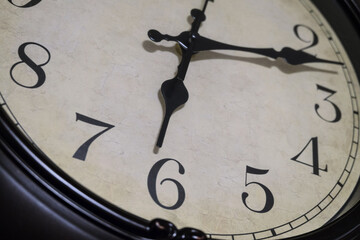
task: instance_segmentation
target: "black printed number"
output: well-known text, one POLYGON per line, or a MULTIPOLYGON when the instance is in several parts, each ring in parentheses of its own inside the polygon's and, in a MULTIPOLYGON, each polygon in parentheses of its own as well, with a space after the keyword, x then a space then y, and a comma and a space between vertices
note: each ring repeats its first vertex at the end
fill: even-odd
POLYGON ((258 182, 248 182, 248 174, 257 175, 262 175, 267 174, 269 170, 265 170, 253 168, 247 165, 246 169, 245 182, 245 186, 256 185, 260 187, 264 190, 266 199, 264 208, 260 210, 256 210, 249 207, 246 201, 249 195, 247 192, 243 192, 242 195, 242 200, 245 206, 250 210, 254 212, 260 213, 264 213, 270 211, 272 208, 274 204, 274 198, 272 192, 264 185, 258 182))
POLYGON ((46 74, 42 68, 45 65, 49 63, 51 56, 50 52, 43 46, 37 43, 33 42, 26 42, 19 47, 18 52, 19 57, 21 60, 12 66, 10 72, 11 79, 17 84, 25 88, 31 88, 29 89, 37 88, 41 87, 45 82, 46 78, 46 74), (35 85, 31 86, 27 86, 22 84, 17 80, 14 77, 13 72, 16 67, 21 64, 25 64, 29 67, 36 73, 37 77, 37 81, 35 85), (44 63, 40 64, 36 64, 25 52, 26 47, 30 45, 34 45, 37 46, 41 48, 45 51, 48 56, 48 60, 44 63))
POLYGON ((165 209, 172 210, 178 209, 183 203, 185 199, 185 192, 184 188, 177 180, 170 178, 166 178, 161 181, 160 184, 161 185, 166 182, 170 182, 174 183, 177 188, 178 193, 178 197, 177 201, 174 205, 170 206, 167 206, 161 203, 158 198, 157 191, 156 183, 157 181, 157 177, 160 171, 164 164, 165 164, 172 161, 177 163, 179 167, 179 172, 182 176, 185 172, 184 168, 179 161, 178 161, 174 159, 163 159, 159 161, 151 168, 151 169, 148 176, 148 180, 147 182, 150 195, 156 204, 165 209))
POLYGON ((15 1, 12 0, 8 0, 11 4, 17 7, 22 8, 27 8, 32 7, 36 5, 42 1, 40 0, 33 0, 29 1, 25 4, 23 5, 19 5, 13 2, 15 1))
POLYGON ((115 126, 99 121, 94 119, 83 115, 78 113, 76 113, 76 121, 80 121, 93 125, 106 128, 107 129, 105 129, 92 137, 79 147, 78 149, 72 157, 84 161, 86 158, 88 150, 90 146, 96 139, 109 130, 115 126))
POLYGON ((321 116, 321 115, 318 110, 319 110, 320 106, 319 104, 315 104, 315 110, 318 116, 325 121, 333 123, 340 121, 342 116, 341 112, 339 108, 336 104, 329 100, 329 98, 335 94, 337 92, 332 90, 317 84, 317 90, 323 91, 329 93, 329 95, 323 100, 329 103, 333 106, 335 112, 335 116, 334 119, 327 119, 321 116))
POLYGON ((319 172, 320 170, 325 172, 329 171, 328 170, 327 164, 323 169, 319 167, 319 163, 318 138, 316 137, 312 137, 305 146, 300 152, 300 153, 295 156, 292 158, 290 159, 292 160, 302 164, 313 168, 313 174, 318 175, 319 177, 319 172), (312 164, 309 164, 305 162, 299 161, 298 159, 303 152, 307 149, 309 145, 310 145, 312 149, 312 164))
POLYGON ((302 41, 306 43, 310 43, 310 45, 299 50, 299 51, 303 51, 304 50, 312 47, 317 45, 319 41, 319 39, 316 33, 310 28, 304 25, 299 24, 294 26, 294 32, 297 38, 302 41), (302 37, 301 36, 299 31, 301 28, 305 29, 311 33, 312 35, 312 40, 307 40, 302 37))

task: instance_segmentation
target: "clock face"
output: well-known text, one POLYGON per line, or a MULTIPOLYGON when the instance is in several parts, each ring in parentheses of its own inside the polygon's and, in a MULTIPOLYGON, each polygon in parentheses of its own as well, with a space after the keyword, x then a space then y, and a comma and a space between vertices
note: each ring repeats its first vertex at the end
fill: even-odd
MULTIPOLYGON (((276 239, 294 236, 314 230, 334 219, 352 194, 360 174, 357 154, 359 135, 359 84, 352 65, 335 32, 312 3, 306 0, 287 1, 251 0, 206 1, 196 0, 170 1, 90 0, 34 1, 4 1, 0 3, 0 80, 1 105, 16 125, 34 146, 49 157, 59 168, 76 181, 114 205, 147 220, 161 218, 172 222, 179 228, 190 226, 201 230, 216 239, 276 239), (176 96, 161 88, 163 81, 174 78, 185 84, 189 97, 185 105, 181 104, 172 113, 161 148, 156 146, 167 110, 176 96), (207 15, 198 30, 189 14, 194 7, 207 15), (239 46, 228 51, 220 48, 219 42, 239 46), (279 55, 273 57, 258 49, 271 49, 279 55), (148 33, 153 40, 174 40, 155 43, 146 35, 151 28, 158 30, 148 33), (186 38, 165 36, 176 36, 187 30, 186 38), (214 47, 204 44, 217 41, 214 47), (194 35, 190 42, 190 28, 194 35)), ((201 23, 197 14, 194 21, 201 23)))

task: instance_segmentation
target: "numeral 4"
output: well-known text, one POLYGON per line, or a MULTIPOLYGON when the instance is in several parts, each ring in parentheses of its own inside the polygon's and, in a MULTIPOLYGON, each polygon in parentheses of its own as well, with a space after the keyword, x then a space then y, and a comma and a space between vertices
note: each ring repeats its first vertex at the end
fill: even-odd
POLYGON ((327 164, 324 169, 320 168, 319 166, 319 162, 318 143, 318 138, 316 137, 312 137, 305 146, 301 151, 301 152, 292 158, 290 159, 292 160, 302 164, 313 168, 313 174, 318 175, 319 177, 319 172, 320 170, 325 172, 329 171, 328 170, 327 164), (310 144, 311 142, 312 154, 312 165, 298 160, 299 156, 307 149, 310 144))

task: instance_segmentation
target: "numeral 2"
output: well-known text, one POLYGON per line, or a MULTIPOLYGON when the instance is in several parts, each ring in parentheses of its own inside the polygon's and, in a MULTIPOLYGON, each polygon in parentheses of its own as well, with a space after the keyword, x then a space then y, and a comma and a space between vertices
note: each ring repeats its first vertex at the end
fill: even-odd
POLYGON ((304 25, 299 24, 294 26, 294 32, 297 38, 302 41, 306 43, 311 43, 310 45, 299 50, 301 50, 302 51, 317 45, 319 41, 319 39, 315 32, 310 28, 304 25), (306 40, 301 37, 299 32, 299 28, 304 28, 311 32, 312 34, 312 42, 306 40))
POLYGON ((88 150, 90 146, 96 139, 109 130, 115 126, 99 121, 94 119, 83 115, 78 113, 76 113, 76 121, 80 121, 93 125, 106 128, 107 129, 105 129, 92 137, 79 147, 78 149, 73 156, 73 158, 74 158, 85 161, 87 154, 88 150))

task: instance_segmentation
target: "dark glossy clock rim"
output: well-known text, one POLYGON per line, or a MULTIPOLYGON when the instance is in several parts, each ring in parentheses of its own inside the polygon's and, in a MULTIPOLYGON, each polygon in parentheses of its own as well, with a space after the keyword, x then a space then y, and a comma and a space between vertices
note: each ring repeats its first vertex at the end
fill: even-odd
MULTIPOLYGON (((5 220, 3 212, 6 212, 8 202, 18 202, 19 191, 15 189, 9 189, 6 183, 21 187, 21 197, 31 201, 30 205, 38 205, 36 209, 30 210, 31 214, 38 215, 37 211, 52 212, 53 221, 59 221, 65 224, 71 223, 74 227, 68 230, 76 234, 81 234, 81 232, 93 232, 94 236, 102 233, 108 237, 93 238, 97 239, 190 239, 186 236, 193 236, 191 239, 203 240, 207 237, 202 231, 191 228, 178 229, 171 223, 162 219, 156 219, 148 221, 127 212, 111 204, 76 182, 59 168, 40 151, 36 147, 21 131, 21 126, 13 122, 4 109, 0 108, 0 214, 0 224, 7 227, 6 235, 15 231, 11 221, 5 220), (55 209, 48 209, 52 205, 56 205, 55 209), (78 222, 73 222, 74 218, 78 218, 78 222), (8 197, 1 197, 2 193, 8 197), (27 198, 26 195, 35 197, 27 198)), ((36 218, 40 225, 46 226, 47 222, 40 218, 36 218)), ((60 231, 55 226, 45 231, 56 232, 60 231)), ((51 239, 62 239, 53 235, 51 239)), ((0 230, 0 237, 5 232, 0 230)), ((21 215, 16 217, 21 221, 21 215)), ((23 201, 20 205, 27 205, 23 201)), ((22 230, 16 234, 23 234, 22 230)))
MULTIPOLYGON (((360 68, 356 66, 360 66, 360 52, 353 49, 359 49, 360 33, 360 0, 333 0, 329 1, 315 0, 311 0, 320 10, 337 34, 338 37, 343 44, 347 53, 350 58, 355 69, 356 74, 359 80, 360 74, 360 68), (344 12, 346 15, 345 17, 344 12)), ((353 192, 347 203, 347 204, 354 205, 360 198, 360 182, 358 182, 357 186, 353 192)), ((336 218, 343 213, 346 209, 344 206, 334 218, 336 218)))
MULTIPOLYGON (((72 230, 77 228, 84 232, 94 233, 94 239, 113 239, 165 239, 175 239, 176 230, 170 228, 162 232, 158 229, 151 228, 154 224, 120 209, 103 200, 75 182, 43 155, 32 145, 28 143, 26 138, 21 136, 18 130, 15 126, 11 126, 12 122, 1 109, 0 116, 0 156, 1 160, 0 164, 1 176, 7 177, 10 182, 18 183, 24 187, 24 191, 31 195, 36 196, 35 201, 41 201, 45 206, 56 205, 55 209, 64 211, 62 218, 64 223, 72 223, 72 230), (71 219, 78 219, 76 223, 71 219), (104 233, 103 237, 100 237, 100 233, 104 233), (96 236, 96 231, 99 236, 96 236), (171 236, 165 237, 170 234, 171 236)), ((291 239, 352 239, 357 236, 360 236, 360 205, 358 202, 351 210, 323 228, 319 230, 291 239)), ((352 6, 355 0, 341 1, 332 0, 330 5, 327 0, 326 5, 341 6, 352 6)), ((341 32, 344 27, 339 21, 335 21, 331 24, 336 28, 340 28, 336 32, 341 32)), ((11 195, 11 189, 6 189, 4 185, 0 185, 0 194, 5 193, 11 195)), ((319 0, 313 0, 317 4, 324 5, 325 1, 319 0)), ((358 61, 358 56, 352 57, 353 53, 349 52, 350 57, 358 61)), ((0 223, 9 224, 6 220, 0 218, 0 223)), ((347 34, 341 34, 339 38, 347 38, 347 34)), ((356 8, 351 8, 351 12, 357 12, 356 8)), ((357 73, 360 77, 360 68, 357 68, 357 73)), ((4 203, 0 208, 4 208, 4 203)), ((356 21, 356 17, 352 20, 356 21)))

